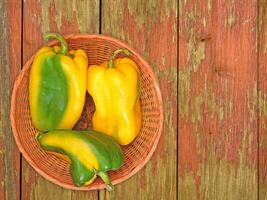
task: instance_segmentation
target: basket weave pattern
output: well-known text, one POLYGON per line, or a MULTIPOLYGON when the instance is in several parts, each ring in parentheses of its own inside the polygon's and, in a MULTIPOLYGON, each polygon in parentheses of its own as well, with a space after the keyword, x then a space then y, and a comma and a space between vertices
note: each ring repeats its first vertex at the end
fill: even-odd
MULTIPOLYGON (((138 64, 141 74, 141 96, 140 96, 142 111, 142 128, 137 138, 129 145, 122 147, 125 158, 123 167, 116 171, 110 171, 109 174, 113 184, 119 183, 127 179, 141 169, 150 158, 156 147, 161 133, 163 120, 162 101, 158 85, 154 74, 148 64, 133 50, 118 40, 106 36, 92 35, 70 35, 66 37, 70 49, 76 49, 80 48, 86 51, 89 61, 89 65, 94 64, 100 64, 108 59, 112 52, 120 48, 127 48, 135 54, 131 57, 138 64)), ((89 190, 102 189, 106 186, 98 177, 91 185, 84 187, 78 187, 74 186, 69 171, 69 162, 43 151, 39 146, 35 138, 37 132, 32 123, 29 108, 28 92, 30 68, 33 60, 32 56, 25 64, 21 73, 15 83, 12 96, 11 117, 11 121, 15 140, 20 150, 25 158, 34 169, 47 179, 63 187, 76 190, 89 190)), ((85 106, 82 114, 74 129, 81 130, 91 128, 91 118, 95 108, 91 97, 87 93, 85 106)), ((49 45, 53 45, 58 44, 57 40, 49 43, 49 45)))

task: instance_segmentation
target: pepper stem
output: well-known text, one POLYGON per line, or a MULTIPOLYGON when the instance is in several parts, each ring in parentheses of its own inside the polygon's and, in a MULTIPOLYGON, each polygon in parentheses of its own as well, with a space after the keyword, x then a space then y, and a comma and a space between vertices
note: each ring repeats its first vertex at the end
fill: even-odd
POLYGON ((68 45, 65 39, 61 34, 57 33, 52 33, 48 32, 50 33, 45 33, 44 36, 45 41, 47 41, 51 38, 54 38, 60 41, 61 45, 61 48, 60 53, 67 55, 68 55, 68 45))
POLYGON ((109 59, 108 64, 108 68, 114 68, 114 61, 116 56, 121 53, 125 54, 127 56, 132 56, 132 51, 131 53, 128 49, 124 48, 121 48, 123 49, 119 49, 113 52, 109 59))
POLYGON ((104 172, 105 171, 101 171, 96 173, 98 174, 96 175, 100 176, 105 183, 106 184, 106 188, 108 191, 112 191, 114 187, 111 182, 109 177, 108 173, 104 172))

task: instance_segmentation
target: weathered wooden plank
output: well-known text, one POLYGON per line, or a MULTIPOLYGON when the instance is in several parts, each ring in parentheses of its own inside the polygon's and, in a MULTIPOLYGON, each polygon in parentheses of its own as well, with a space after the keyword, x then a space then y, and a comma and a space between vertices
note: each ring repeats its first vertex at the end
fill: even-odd
POLYGON ((259 57, 258 55, 259 68, 258 94, 259 96, 258 103, 259 111, 258 109, 259 115, 259 200, 267 199, 267 169, 267 134, 266 136, 267 130, 267 53, 267 12, 266 8, 267 2, 266 0, 260 0, 259 2, 258 25, 259 25, 258 30, 258 51, 259 57))
MULTIPOLYGON (((90 1, 76 0, 72 1, 52 0, 44 0, 40 1, 32 0, 24 0, 23 11, 23 61, 25 62, 37 49, 43 45, 42 35, 46 32, 53 31, 59 32, 63 34, 83 32, 92 33, 98 33, 99 29, 99 0, 90 1)), ((52 199, 98 199, 98 191, 86 192, 87 193, 73 191, 64 189, 47 181, 36 173, 23 158, 22 169, 23 174, 22 179, 22 199, 45 199, 43 200, 52 199)))
POLYGON ((0 2, 0 10, 1 14, 0 19, 0 67, 0 78, 1 82, 0 87, 0 158, 0 178, 1 182, 0 189, 0 199, 19 199, 20 193, 20 154, 15 144, 13 137, 9 118, 12 89, 13 83, 20 70, 21 62, 21 14, 21 1, 16 0, 12 1, 4 1, 6 0, 0 2))
POLYGON ((183 200, 204 199, 257 199, 258 186, 257 181, 257 149, 258 145, 257 138, 257 28, 257 0, 236 1, 230 0, 223 1, 209 0, 204 1, 184 0, 179 0, 179 45, 178 114, 178 139, 179 154, 178 159, 178 197, 183 200))
POLYGON ((177 144, 177 56, 177 1, 165 1, 143 0, 134 1, 130 0, 110 1, 102 0, 102 25, 101 29, 103 34, 107 34, 124 41, 134 48, 150 63, 159 79, 160 86, 163 98, 164 110, 164 129, 157 148, 151 160, 145 167, 134 176, 128 180, 116 186, 113 192, 100 191, 100 199, 136 199, 140 200, 155 199, 167 199, 172 200, 177 198, 177 144))

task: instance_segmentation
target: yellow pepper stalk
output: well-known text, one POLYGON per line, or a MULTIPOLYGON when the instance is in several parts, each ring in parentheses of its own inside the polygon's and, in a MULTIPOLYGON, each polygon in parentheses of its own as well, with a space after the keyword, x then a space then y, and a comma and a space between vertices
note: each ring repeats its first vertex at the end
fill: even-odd
POLYGON ((133 141, 140 131, 141 125, 141 109, 139 97, 140 95, 140 73, 138 67, 134 61, 129 58, 122 58, 114 59, 119 53, 123 53, 130 57, 131 53, 126 49, 119 49, 113 53, 108 62, 106 62, 100 65, 92 65, 88 67, 87 90, 92 97, 94 101, 96 109, 92 119, 93 130, 105 133, 116 139, 119 144, 126 145, 133 141))
POLYGON ((88 62, 86 53, 82 49, 68 51, 68 46, 63 36, 56 33, 45 33, 45 39, 56 38, 61 42, 61 47, 57 46, 51 47, 46 46, 40 49, 35 56, 33 63, 31 67, 29 89, 29 102, 32 121, 36 128, 42 131, 57 129, 71 129, 78 120, 82 112, 85 103, 87 70, 88 62))

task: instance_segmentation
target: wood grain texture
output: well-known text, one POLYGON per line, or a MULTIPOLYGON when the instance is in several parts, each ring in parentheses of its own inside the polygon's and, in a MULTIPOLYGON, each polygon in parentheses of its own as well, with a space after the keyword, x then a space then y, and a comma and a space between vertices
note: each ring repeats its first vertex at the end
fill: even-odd
POLYGON ((259 43, 258 41, 259 54, 258 58, 259 64, 259 70, 258 93, 259 97, 258 101, 259 113, 259 200, 267 200, 267 134, 266 136, 267 130, 267 53, 267 12, 266 8, 267 2, 266 0, 260 0, 259 3, 258 26, 259 24, 258 30, 258 34, 259 43))
POLYGON ((4 1, 0 1, 0 10, 1 14, 0 19, 0 67, 0 78, 1 82, 0 87, 0 158, 0 178, 1 182, 0 187, 0 199, 18 199, 20 195, 20 154, 15 144, 13 137, 9 118, 12 87, 15 79, 20 70, 21 62, 21 14, 21 1, 16 0, 12 1, 4 1))
MULTIPOLYGON (((98 33, 99 29, 99 1, 97 0, 92 1, 76 0, 71 1, 55 0, 43 0, 39 1, 33 0, 24 0, 23 9, 23 62, 27 62, 25 61, 44 44, 42 37, 44 33, 49 31, 56 32, 63 34, 83 32, 92 33, 98 33)), ((23 159, 22 166, 22 199, 48 200, 53 199, 62 199, 66 200, 71 199, 98 199, 98 191, 86 192, 78 192, 64 189, 47 181, 39 175, 29 166, 27 162, 23 159)))
POLYGON ((206 199, 245 199, 252 200, 257 199, 258 187, 258 180, 257 151, 258 147, 257 120, 257 0, 236 1, 232 0, 221 1, 211 0, 202 1, 186 0, 179 0, 179 46, 178 111, 179 115, 178 126, 178 146, 179 150, 178 161, 178 197, 183 200, 206 199))
POLYGON ((177 73, 177 2, 170 0, 165 1, 143 0, 134 1, 128 0, 112 1, 102 0, 102 17, 101 21, 102 25, 101 30, 103 34, 110 35, 124 41, 139 52, 148 62, 153 68, 159 80, 161 90, 163 98, 164 110, 164 129, 157 148, 152 158, 145 167, 130 179, 116 186, 114 191, 110 193, 105 191, 100 191, 100 199, 106 200, 111 199, 122 199, 126 200, 131 199, 145 200, 164 199, 173 200, 177 198, 177 184, 176 180, 177 176, 177 144, 177 73))

